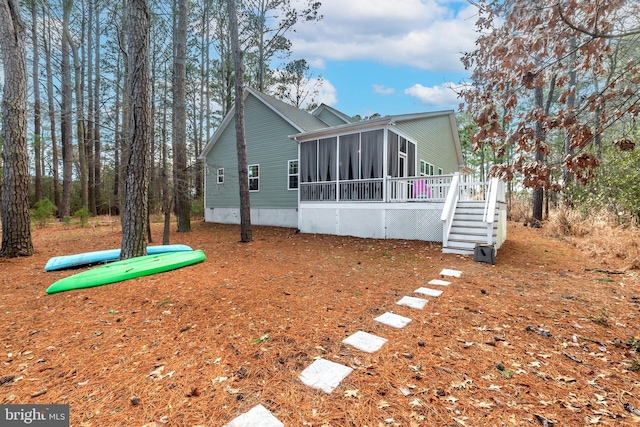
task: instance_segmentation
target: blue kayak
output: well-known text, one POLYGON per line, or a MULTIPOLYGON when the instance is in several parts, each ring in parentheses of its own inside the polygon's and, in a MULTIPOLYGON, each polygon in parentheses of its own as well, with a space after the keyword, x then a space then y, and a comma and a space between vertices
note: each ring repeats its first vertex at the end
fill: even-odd
MULTIPOLYGON (((52 271, 83 266, 93 264, 113 262, 119 260, 121 249, 111 249, 70 255, 53 257, 49 259, 44 268, 45 271, 52 271)), ((147 246, 147 255, 153 255, 171 252, 180 252, 193 251, 190 246, 178 244, 170 245, 147 246)))

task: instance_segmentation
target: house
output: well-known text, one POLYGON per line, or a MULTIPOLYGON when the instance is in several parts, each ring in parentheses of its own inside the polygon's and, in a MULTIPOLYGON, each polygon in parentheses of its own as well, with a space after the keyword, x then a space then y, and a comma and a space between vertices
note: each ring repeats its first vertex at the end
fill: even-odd
MULTIPOLYGON (((497 183, 474 183, 464 176, 465 169, 454 112, 444 111, 389 116, 358 122, 330 106, 322 105, 311 114, 250 88, 245 90, 245 124, 252 224, 299 228, 300 232, 359 236, 357 237, 413 239, 442 242, 446 252, 469 253, 477 243, 500 245, 506 236, 506 211, 504 207, 504 187, 497 183)), ((199 156, 205 163, 205 222, 239 223, 239 199, 234 114, 232 109, 199 156)))

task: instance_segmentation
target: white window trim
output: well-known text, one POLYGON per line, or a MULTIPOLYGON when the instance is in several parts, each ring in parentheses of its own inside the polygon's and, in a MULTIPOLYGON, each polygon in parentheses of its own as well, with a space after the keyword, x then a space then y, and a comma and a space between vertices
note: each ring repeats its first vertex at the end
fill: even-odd
MULTIPOLYGON (((433 176, 435 171, 435 166, 432 164, 421 159, 420 160, 420 176, 433 176), (423 163, 425 166, 426 173, 423 172, 423 163)), ((441 170, 441 168, 438 169, 441 170)))
POLYGON ((260 165, 258 164, 250 164, 252 165, 248 165, 248 172, 253 166, 257 167, 258 171, 258 175, 255 177, 248 177, 248 181, 249 189, 250 192, 259 192, 260 188, 260 165), (251 190, 251 186, 250 183, 252 179, 257 180, 258 185, 257 186, 257 190, 251 190))
POLYGON ((299 160, 297 159, 292 159, 294 160, 289 160, 287 163, 287 189, 293 191, 298 190, 300 184, 299 177, 299 160), (298 186, 294 188, 290 187, 290 178, 295 175, 298 179, 298 186), (291 173, 291 165, 292 161, 297 163, 297 168, 298 172, 294 174, 291 173))
POLYGON ((224 184, 224 168, 218 168, 217 171, 217 184, 224 184))

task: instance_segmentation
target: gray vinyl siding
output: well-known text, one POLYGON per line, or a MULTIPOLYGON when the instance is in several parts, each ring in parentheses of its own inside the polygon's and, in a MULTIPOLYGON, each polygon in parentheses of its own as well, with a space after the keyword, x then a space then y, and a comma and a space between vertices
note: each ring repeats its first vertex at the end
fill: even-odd
POLYGON ((345 121, 341 118, 337 116, 330 111, 326 109, 323 109, 318 116, 319 119, 326 123, 330 126, 337 126, 346 124, 347 122, 345 121))
POLYGON ((451 127, 450 119, 448 115, 434 117, 414 120, 404 121, 396 123, 396 128, 411 139, 416 140, 416 136, 421 136, 417 142, 417 165, 415 169, 419 175, 420 159, 434 165, 436 175, 439 167, 443 169, 444 174, 450 174, 459 171, 458 157, 455 148, 455 142, 451 127))
MULTIPOLYGON (((247 165, 259 164, 259 191, 250 193, 251 208, 297 208, 297 190, 288 190, 288 161, 298 158, 297 143, 286 136, 300 132, 250 94, 245 101, 245 130, 247 142, 247 165)), ((235 131, 235 119, 232 119, 207 156, 207 187, 206 207, 233 208, 239 207, 239 194, 235 131), (217 168, 224 168, 224 184, 217 184, 217 168)))

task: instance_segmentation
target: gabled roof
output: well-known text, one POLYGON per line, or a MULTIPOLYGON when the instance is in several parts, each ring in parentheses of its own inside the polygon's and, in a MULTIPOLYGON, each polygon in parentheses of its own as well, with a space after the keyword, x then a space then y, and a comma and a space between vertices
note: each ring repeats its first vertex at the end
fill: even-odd
MULTIPOLYGON (((268 108, 275 112, 275 113, 301 133, 317 131, 328 127, 329 126, 317 117, 305 111, 251 88, 245 88, 243 95, 244 100, 251 94, 268 108)), ((207 143, 199 157, 200 160, 204 160, 212 148, 220 138, 224 131, 235 116, 235 103, 223 120, 214 134, 207 143)))
POLYGON ((247 91, 260 99, 266 105, 277 113, 296 128, 300 128, 304 132, 312 131, 328 127, 328 125, 314 115, 296 107, 288 104, 271 96, 250 88, 246 88, 245 91, 245 99, 247 91))
POLYGON ((345 114, 334 108, 323 103, 318 107, 314 110, 312 114, 319 117, 324 110, 329 112, 343 121, 347 124, 355 122, 353 118, 345 114))

